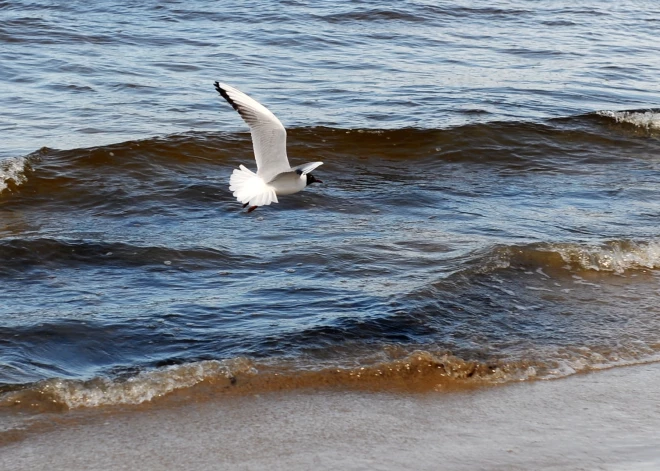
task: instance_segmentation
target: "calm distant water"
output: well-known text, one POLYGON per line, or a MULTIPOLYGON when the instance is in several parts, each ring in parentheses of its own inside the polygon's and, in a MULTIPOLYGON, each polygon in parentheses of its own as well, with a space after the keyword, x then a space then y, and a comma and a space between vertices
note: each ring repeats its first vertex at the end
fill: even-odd
POLYGON ((560 377, 586 370, 660 360, 660 44, 657 40, 660 12, 656 2, 489 2, 487 7, 470 2, 334 2, 321 5, 297 1, 193 2, 0 2, 0 410, 5 430, 22 426, 16 417, 30 411, 140 403, 178 390, 194 396, 201 383, 219 394, 315 386, 426 390, 467 383, 490 383, 560 377), (268 106, 288 128, 291 164, 324 160, 315 174, 326 182, 246 215, 228 190, 228 176, 239 163, 255 168, 247 126, 213 89, 215 79, 236 86, 268 106))

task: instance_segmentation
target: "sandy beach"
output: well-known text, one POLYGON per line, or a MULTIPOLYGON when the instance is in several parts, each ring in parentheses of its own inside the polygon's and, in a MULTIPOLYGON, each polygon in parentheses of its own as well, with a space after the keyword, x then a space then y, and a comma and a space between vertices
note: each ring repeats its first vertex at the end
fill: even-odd
POLYGON ((0 448, 0 468, 6 470, 88 470, 129 469, 153 470, 216 469, 370 469, 393 470, 648 470, 660 468, 660 397, 660 364, 649 364, 578 375, 557 381, 539 381, 461 392, 416 394, 310 391, 226 398, 170 407, 157 406, 115 413, 83 412, 81 416, 0 448))

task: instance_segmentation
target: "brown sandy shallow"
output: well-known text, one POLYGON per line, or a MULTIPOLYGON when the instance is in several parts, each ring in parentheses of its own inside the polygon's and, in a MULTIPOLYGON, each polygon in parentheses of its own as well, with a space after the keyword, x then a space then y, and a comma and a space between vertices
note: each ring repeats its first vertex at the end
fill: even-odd
POLYGON ((84 412, 79 420, 63 420, 0 447, 0 470, 165 470, 262 469, 305 470, 309 469, 450 470, 660 470, 660 364, 655 363, 573 376, 562 380, 529 382, 462 392, 414 394, 375 393, 371 392, 305 391, 224 398, 167 407, 151 407, 115 412, 84 412))

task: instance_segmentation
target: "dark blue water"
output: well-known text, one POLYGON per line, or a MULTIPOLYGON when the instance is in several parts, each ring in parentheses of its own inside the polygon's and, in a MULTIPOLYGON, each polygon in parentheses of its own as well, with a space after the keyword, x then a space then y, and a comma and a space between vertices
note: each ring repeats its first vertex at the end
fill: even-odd
POLYGON ((0 2, 0 134, 0 402, 4 409, 95 406, 141 402, 202 383, 235 392, 315 386, 429 389, 440 383, 486 383, 560 377, 581 371, 657 360, 660 184, 659 53, 655 4, 580 5, 573 2, 498 2, 484 9, 445 3, 408 2, 393 6, 374 1, 315 6, 294 2, 205 3, 32 3, 0 2), (237 86, 269 107, 288 128, 290 163, 325 161, 315 174, 325 182, 247 215, 228 191, 228 176, 240 163, 255 169, 248 128, 212 87, 215 79, 237 86))

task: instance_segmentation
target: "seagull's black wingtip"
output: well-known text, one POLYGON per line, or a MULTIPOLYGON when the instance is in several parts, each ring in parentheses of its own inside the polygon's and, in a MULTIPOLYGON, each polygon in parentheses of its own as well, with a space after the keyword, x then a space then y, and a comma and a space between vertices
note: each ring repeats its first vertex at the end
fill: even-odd
POLYGON ((225 90, 221 87, 219 82, 215 80, 214 85, 216 89, 225 100, 237 111, 239 110, 238 106, 237 105, 229 96, 225 90))

